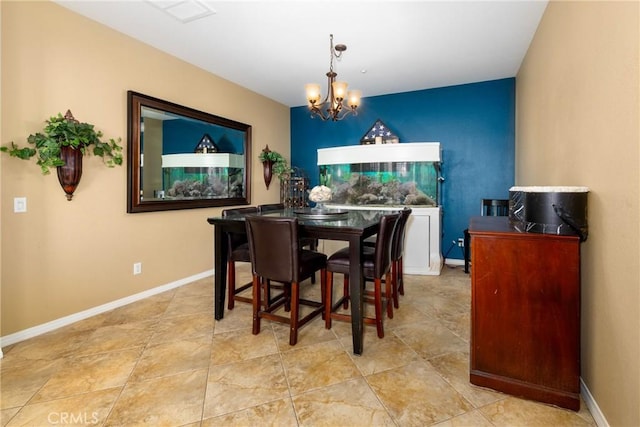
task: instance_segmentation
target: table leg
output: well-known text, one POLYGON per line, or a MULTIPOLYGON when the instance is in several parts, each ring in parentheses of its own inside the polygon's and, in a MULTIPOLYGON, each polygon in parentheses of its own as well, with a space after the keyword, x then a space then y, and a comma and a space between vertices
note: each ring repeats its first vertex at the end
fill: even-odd
POLYGON ((214 227, 214 317, 217 321, 224 317, 224 308, 226 288, 226 277, 228 249, 227 246, 227 234, 219 224, 214 227))
POLYGON ((351 312, 352 326, 353 348, 354 354, 361 355, 363 350, 363 312, 364 308, 363 299, 363 291, 364 286, 361 261, 362 253, 362 242, 360 236, 352 237, 349 242, 349 252, 350 260, 357 260, 357 262, 350 262, 349 284, 350 288, 351 312))

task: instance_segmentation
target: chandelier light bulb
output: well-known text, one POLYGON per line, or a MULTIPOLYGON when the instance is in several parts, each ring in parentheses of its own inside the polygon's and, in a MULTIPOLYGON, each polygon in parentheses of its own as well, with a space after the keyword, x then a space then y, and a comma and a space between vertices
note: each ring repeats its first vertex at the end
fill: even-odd
POLYGON ((313 102, 317 103, 321 100, 320 86, 319 84, 311 83, 305 85, 306 96, 309 103, 313 102))
POLYGON ((361 97, 361 91, 359 90, 352 90, 348 92, 348 106, 352 108, 356 108, 360 105, 361 97))
POLYGON ((332 83, 332 84, 334 96, 336 99, 342 99, 346 98, 347 94, 347 88, 348 84, 346 82, 340 81, 336 81, 332 83))

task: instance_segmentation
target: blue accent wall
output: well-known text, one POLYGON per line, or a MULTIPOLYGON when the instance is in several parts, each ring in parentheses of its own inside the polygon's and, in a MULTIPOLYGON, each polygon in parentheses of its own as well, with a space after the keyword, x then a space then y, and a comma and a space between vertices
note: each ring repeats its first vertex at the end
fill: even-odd
POLYGON ((441 187, 440 200, 443 212, 442 223, 443 227, 442 250, 450 258, 463 259, 462 249, 451 247, 453 241, 463 237, 463 230, 468 227, 470 217, 480 215, 480 199, 485 198, 508 198, 508 189, 515 183, 515 77, 499 80, 364 98, 357 116, 351 116, 340 122, 324 122, 317 118, 311 118, 307 106, 291 108, 291 165, 303 169, 309 176, 312 187, 318 184, 317 149, 349 145, 358 145, 361 138, 379 118, 400 138, 400 143, 413 142, 440 142, 442 150, 442 176, 446 179, 441 187))
POLYGON ((167 120, 163 121, 163 154, 192 153, 205 133, 211 137, 221 153, 230 153, 243 154, 244 148, 244 133, 236 130, 214 125, 199 121, 178 119, 176 120, 167 120))

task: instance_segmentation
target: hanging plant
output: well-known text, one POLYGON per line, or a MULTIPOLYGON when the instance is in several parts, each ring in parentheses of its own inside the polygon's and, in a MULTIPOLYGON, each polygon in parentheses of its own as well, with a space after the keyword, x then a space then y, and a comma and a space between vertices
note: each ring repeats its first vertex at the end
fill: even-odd
POLYGON ((27 142, 33 146, 20 147, 13 142, 8 146, 0 147, 0 151, 7 153, 11 156, 26 160, 36 156, 38 165, 43 175, 49 174, 51 168, 57 168, 60 182, 70 200, 82 173, 82 156, 90 154, 101 157, 107 167, 112 167, 123 164, 122 148, 119 144, 121 138, 102 141, 103 133, 94 129, 94 125, 77 121, 69 109, 64 117, 61 113, 45 121, 46 125, 42 131, 28 136, 27 142))
POLYGON ((267 145, 261 152, 258 159, 263 163, 264 169, 264 175, 265 183, 268 189, 270 183, 272 174, 277 176, 281 180, 285 179, 290 175, 293 170, 288 164, 287 160, 279 153, 274 151, 271 151, 267 145))

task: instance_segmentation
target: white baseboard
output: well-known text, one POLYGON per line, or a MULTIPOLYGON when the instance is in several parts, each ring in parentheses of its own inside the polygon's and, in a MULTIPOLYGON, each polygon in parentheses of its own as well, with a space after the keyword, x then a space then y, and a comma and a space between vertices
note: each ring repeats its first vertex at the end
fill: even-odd
POLYGON ((1 347, 17 343, 25 340, 54 330, 73 323, 126 305, 149 297, 213 275, 213 270, 209 270, 204 272, 163 285, 117 300, 86 310, 36 326, 2 337, 0 337, 0 359, 3 355, 1 347))
POLYGON ((582 378, 580 380, 581 395, 595 422, 598 427, 608 427, 610 426, 605 417, 594 398, 587 387, 582 378))
POLYGON ((444 263, 447 265, 458 266, 464 266, 464 260, 460 259, 450 258, 446 258, 444 263))

